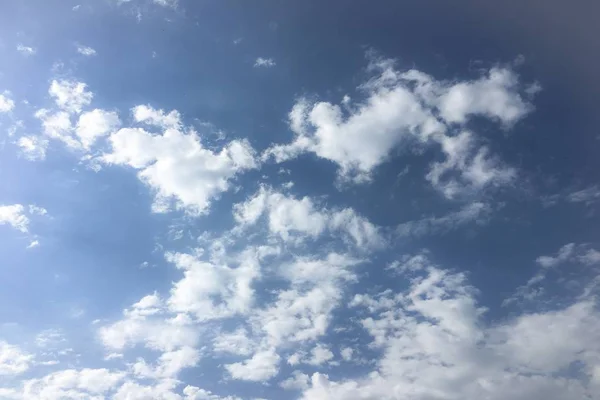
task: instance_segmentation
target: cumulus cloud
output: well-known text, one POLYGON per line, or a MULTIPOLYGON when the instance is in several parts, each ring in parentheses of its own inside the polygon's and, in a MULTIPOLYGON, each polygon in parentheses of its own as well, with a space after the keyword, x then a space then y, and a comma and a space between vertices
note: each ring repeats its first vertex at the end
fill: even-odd
POLYGON ((245 201, 234 206, 234 217, 241 229, 256 224, 261 216, 266 215, 268 228, 271 233, 278 236, 285 241, 297 241, 309 237, 315 239, 326 231, 342 233, 346 239, 359 248, 375 248, 383 245, 384 239, 380 229, 350 208, 331 210, 319 207, 312 198, 306 196, 300 199, 278 192, 266 187, 261 187, 259 191, 245 201))
POLYGON ((266 381, 275 376, 279 370, 278 366, 280 358, 274 349, 268 349, 254 354, 253 357, 242 362, 225 365, 225 367, 230 374, 232 378, 237 379, 251 381, 266 381))
POLYGON ((254 67, 270 68, 276 66, 276 62, 271 58, 267 58, 259 57, 255 60, 254 67))
POLYGON ((35 55, 37 51, 35 48, 28 46, 26 46, 22 44, 18 44, 16 48, 18 52, 27 57, 35 55))
POLYGON ((479 399, 584 398, 593 398, 591 387, 568 372, 565 368, 578 362, 584 374, 593 375, 600 349, 595 338, 600 322, 600 316, 591 299, 582 299, 569 306, 550 311, 527 314, 496 324, 485 323, 483 316, 485 309, 477 304, 476 292, 467 282, 464 274, 450 272, 433 265, 425 265, 420 269, 410 272, 413 277, 409 289, 399 292, 389 291, 377 297, 365 296, 370 302, 357 302, 359 307, 370 304, 370 311, 360 322, 372 338, 371 346, 380 350, 382 354, 375 370, 359 379, 331 380, 327 375, 316 373, 312 375, 309 388, 304 390, 302 399, 320 400, 371 399, 421 399, 444 398, 479 399))
POLYGON ((16 204, 12 205, 0 205, 0 225, 9 225, 15 229, 23 233, 27 233, 30 221, 26 214, 26 210, 24 206, 20 204, 16 204))
POLYGON ((87 86, 85 83, 73 80, 66 80, 52 80, 49 90, 50 97, 53 97, 58 107, 70 113, 80 113, 84 107, 90 104, 94 94, 87 90, 87 86))
POLYGON ((17 346, 8 343, 0 340, 0 376, 8 376, 21 374, 27 371, 30 367, 34 359, 33 355, 29 354, 25 352, 17 346))
POLYGON ((120 126, 121 122, 116 112, 94 109, 94 110, 81 114, 79 118, 75 132, 81 144, 85 149, 89 149, 95 142, 99 138, 114 132, 120 126))
POLYGON ((21 137, 17 142, 23 156, 27 159, 31 161, 38 161, 46 159, 46 154, 49 143, 47 140, 39 136, 30 135, 21 137))
POLYGON ((15 106, 15 104, 11 97, 9 92, 5 91, 4 93, 0 93, 0 113, 7 113, 13 110, 15 106))
POLYGON ((161 134, 153 134, 141 128, 123 128, 109 136, 109 142, 113 151, 101 157, 104 163, 128 166, 138 171, 138 178, 156 191, 154 211, 165 212, 174 208, 183 209, 191 214, 200 215, 207 212, 212 199, 230 188, 231 180, 243 171, 255 168, 257 164, 254 157, 254 150, 246 140, 234 140, 225 145, 219 152, 204 147, 196 133, 192 131, 186 133, 178 129, 179 118, 172 118, 173 112, 165 115, 162 111, 144 109, 142 113, 137 106, 134 112, 136 120, 157 125, 167 129, 161 134))
POLYGON ((96 50, 88 46, 78 45, 77 46, 77 52, 82 55, 87 56, 87 57, 94 56, 97 54, 96 50))
POLYGON ((448 197, 454 197, 464 185, 467 190, 478 190, 489 185, 500 185, 511 181, 516 173, 513 169, 505 166, 491 154, 488 148, 480 145, 473 134, 462 128, 470 116, 479 115, 499 121, 505 126, 512 125, 532 110, 531 104, 520 96, 522 89, 514 72, 508 68, 494 67, 487 74, 473 81, 459 82, 438 81, 418 70, 398 71, 390 60, 372 60, 369 69, 378 74, 359 88, 367 95, 364 101, 356 104, 346 95, 341 105, 300 99, 289 112, 289 127, 297 135, 292 143, 272 146, 263 155, 263 159, 273 158, 279 163, 308 151, 337 164, 339 179, 361 182, 370 180, 374 169, 387 160, 393 149, 439 145, 446 157, 446 161, 434 163, 427 178, 448 197), (446 180, 441 177, 451 171, 457 175, 446 180))

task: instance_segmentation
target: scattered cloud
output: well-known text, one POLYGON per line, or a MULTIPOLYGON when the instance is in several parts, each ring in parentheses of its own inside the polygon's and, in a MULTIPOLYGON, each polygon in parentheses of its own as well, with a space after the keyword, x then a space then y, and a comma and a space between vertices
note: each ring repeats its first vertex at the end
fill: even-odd
POLYGON ((88 46, 78 45, 77 45, 77 52, 82 55, 89 57, 90 56, 94 56, 97 54, 96 50, 88 46))
POLYGON ((25 207, 20 204, 16 204, 12 205, 0 205, 0 225, 9 225, 15 229, 23 233, 27 233, 29 229, 29 225, 30 221, 26 214, 25 207))
POLYGON ((392 150, 398 148, 419 148, 425 145, 439 145, 446 158, 443 162, 435 162, 426 178, 448 198, 456 197, 461 191, 475 191, 491 185, 496 186, 508 183, 515 177, 515 170, 502 164, 472 133, 462 127, 470 116, 479 115, 496 120, 509 128, 534 108, 520 94, 521 87, 515 74, 508 68, 493 68, 485 75, 474 81, 458 82, 437 81, 418 70, 398 71, 391 60, 374 59, 368 69, 379 74, 359 87, 368 97, 361 103, 355 104, 345 95, 341 106, 327 102, 313 102, 303 98, 296 102, 289 114, 289 127, 297 135, 293 143, 273 146, 263 153, 263 160, 274 158, 278 163, 297 157, 300 153, 311 152, 337 164, 339 178, 343 181, 365 182, 370 180, 374 169, 387 160, 392 150))
POLYGON ((473 223, 480 224, 486 223, 490 217, 492 210, 489 204, 478 202, 474 202, 464 206, 459 211, 452 212, 440 217, 428 217, 417 220, 406 222, 399 225, 396 230, 397 234, 401 236, 412 236, 416 237, 428 235, 443 234, 456 229, 464 225, 473 223))
POLYGON ((11 97, 11 93, 6 91, 2 93, 0 93, 0 113, 6 113, 10 112, 14 109, 15 105, 15 104, 11 97))
POLYGON ((31 161, 40 161, 45 159, 47 150, 49 144, 48 140, 45 139, 39 136, 30 135, 21 137, 17 142, 23 156, 27 159, 31 161))
POLYGON ((18 44, 16 48, 18 52, 25 56, 31 56, 35 55, 37 51, 35 48, 28 46, 22 45, 24 44, 18 44))
POLYGON ((90 104, 93 97, 93 93, 89 92, 85 83, 73 80, 52 80, 49 90, 50 97, 53 97, 58 107, 70 113, 80 113, 84 107, 90 104))
POLYGON ((0 376, 8 376, 21 374, 27 371, 30 367, 34 358, 33 355, 27 353, 20 349, 18 346, 12 345, 4 341, 0 341, 0 376))
POLYGON ((164 134, 153 134, 141 128, 123 128, 109 136, 109 142, 113 151, 106 154, 101 159, 108 164, 128 166, 138 171, 138 178, 156 191, 155 203, 152 209, 156 212, 166 212, 174 208, 183 209, 192 215, 202 215, 208 211, 211 199, 230 189, 230 182, 238 174, 257 167, 254 155, 254 150, 246 140, 232 140, 217 152, 204 147, 196 133, 192 131, 185 133, 175 126, 179 123, 178 112, 172 112, 166 115, 161 111, 136 107, 134 113, 136 120, 165 128, 164 134))
POLYGON ((255 60, 254 67, 271 68, 276 66, 276 62, 271 58, 267 58, 259 57, 255 60))

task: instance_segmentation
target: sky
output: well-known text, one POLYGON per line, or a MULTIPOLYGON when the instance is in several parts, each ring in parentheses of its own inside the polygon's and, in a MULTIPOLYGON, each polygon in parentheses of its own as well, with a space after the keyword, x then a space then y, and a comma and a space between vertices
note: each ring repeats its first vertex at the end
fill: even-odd
POLYGON ((598 2, 434 0, 321 1, 163 0, 25 0, 0 3, 0 399, 34 400, 106 399, 123 400, 526 400, 600 399, 600 182, 600 113, 598 2))

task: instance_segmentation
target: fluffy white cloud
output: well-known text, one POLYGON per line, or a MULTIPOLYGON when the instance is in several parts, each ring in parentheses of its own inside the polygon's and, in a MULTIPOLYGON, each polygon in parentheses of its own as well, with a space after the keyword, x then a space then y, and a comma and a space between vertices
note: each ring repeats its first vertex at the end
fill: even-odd
POLYGON ((77 48, 77 52, 82 55, 87 56, 93 56, 97 54, 96 50, 88 46, 78 45, 77 48))
POLYGON ((35 48, 28 46, 26 46, 22 44, 18 44, 16 48, 18 52, 25 56, 30 56, 35 55, 37 51, 35 48))
POLYGON ((426 177, 428 181, 448 198, 453 198, 460 194, 477 191, 487 186, 501 186, 511 182, 516 176, 515 169, 504 165, 497 159, 489 155, 489 150, 484 146, 477 146, 473 134, 467 131, 463 131, 455 136, 438 135, 437 139, 446 158, 442 161, 433 163, 429 172, 426 177))
POLYGON ((308 389, 310 377, 306 374, 299 371, 294 371, 291 377, 281 382, 280 385, 283 388, 287 390, 303 390, 308 389))
POLYGON ((19 347, 0 340, 0 376, 17 375, 23 373, 29 369, 34 359, 33 355, 27 353, 20 349, 19 347))
POLYGON ((145 360, 140 358, 131 367, 134 375, 143 378, 161 379, 168 378, 176 378, 180 371, 186 368, 191 367, 196 365, 200 359, 200 351, 191 347, 185 346, 176 350, 165 352, 159 357, 155 366, 148 365, 145 360))
POLYGON ((125 372, 112 371, 105 369, 95 369, 85 368, 80 370, 72 369, 63 370, 51 373, 41 378, 28 380, 23 382, 22 398, 27 399, 52 400, 75 399, 100 399, 102 395, 111 390, 116 388, 125 376, 125 372))
POLYGON ((10 98, 10 93, 5 91, 4 93, 0 93, 0 113, 7 113, 13 110, 15 105, 14 101, 10 98))
POLYGON ((246 356, 251 354, 254 349, 254 342, 248 337, 248 333, 244 328, 240 328, 232 332, 226 333, 221 333, 216 336, 213 341, 213 347, 214 351, 246 356))
POLYGON ((310 358, 306 362, 311 365, 319 366, 326 363, 334 358, 333 354, 328 347, 320 343, 311 350, 310 358))
POLYGON ((121 123, 117 113, 115 112, 98 109, 94 109, 94 110, 81 114, 79 118, 75 132, 81 143, 85 149, 89 149, 95 142, 99 138, 109 134, 117 130, 121 123))
MULTIPOLYGON (((156 191, 155 211, 162 212, 172 209, 172 203, 192 214, 199 215, 207 212, 212 199, 230 188, 230 182, 237 174, 257 166, 254 157, 254 152, 248 141, 236 140, 230 142, 218 152, 205 148, 195 132, 184 133, 174 126, 178 124, 178 117, 172 121, 170 114, 165 115, 152 109, 153 113, 136 116, 136 120, 169 127, 161 134, 153 134, 140 128, 123 128, 111 135, 109 141, 112 147, 112 152, 103 156, 104 163, 129 166, 139 171, 137 177, 156 191)), ((135 111, 136 115, 141 112, 135 111)))
POLYGON ((251 381, 266 381, 277 375, 279 369, 278 365, 280 361, 280 357, 274 349, 268 349, 266 350, 255 353, 252 358, 236 363, 225 365, 225 367, 230 374, 232 378, 237 379, 251 381))
POLYGON ((563 263, 572 262, 577 262, 589 265, 595 264, 600 262, 600 252, 585 245, 577 245, 574 243, 568 243, 560 248, 554 256, 541 256, 536 259, 536 262, 541 266, 545 268, 554 267, 563 263))
POLYGON ((12 205, 0 205, 0 225, 4 225, 7 224, 20 231, 27 234, 30 221, 26 214, 26 211, 24 206, 20 204, 16 204, 12 205))
POLYGON ((320 400, 381 399, 492 399, 532 399, 595 398, 591 386, 568 371, 569 366, 578 363, 584 375, 593 376, 600 354, 596 332, 600 326, 600 315, 592 299, 581 299, 567 307, 551 311, 526 314, 499 323, 489 324, 482 317, 485 310, 477 305, 475 290, 467 284, 465 276, 440 269, 425 262, 422 267, 404 271, 411 277, 410 287, 405 291, 396 293, 388 291, 377 297, 363 296, 355 305, 368 306, 369 314, 361 320, 361 324, 373 338, 372 346, 383 352, 375 370, 361 378, 353 380, 332 381, 324 374, 313 374, 309 388, 304 391, 302 399, 320 400))
POLYGON ((340 354, 343 360, 346 361, 351 361, 354 355, 354 349, 349 347, 345 347, 340 350, 340 354))
POLYGON ((58 107, 70 113, 78 113, 82 111, 82 108, 90 104, 93 97, 93 94, 87 90, 87 86, 85 83, 73 80, 52 80, 49 90, 49 94, 53 97, 58 107))
POLYGON ((234 218, 240 225, 241 229, 256 224, 262 215, 267 214, 269 231, 285 241, 300 241, 306 237, 315 238, 319 236, 327 230, 334 232, 341 232, 359 248, 370 248, 382 246, 384 240, 377 227, 351 209, 331 210, 318 207, 310 196, 299 199, 274 191, 269 188, 262 187, 259 191, 244 202, 234 206, 234 218))
POLYGON ((46 157, 46 152, 49 144, 48 140, 44 139, 43 137, 30 135, 31 136, 26 136, 20 137, 17 143, 22 153, 27 160, 33 161, 44 160, 46 157))
POLYGON ((492 68, 489 74, 473 81, 455 82, 437 81, 422 72, 414 70, 399 73, 390 60, 373 60, 369 68, 379 74, 360 87, 368 97, 361 103, 355 105, 347 95, 340 105, 324 102, 312 103, 305 99, 298 100, 289 114, 289 127, 297 136, 291 144, 273 146, 263 154, 263 159, 274 157, 277 162, 281 162, 305 152, 312 152, 337 164, 339 168, 339 177, 344 180, 364 181, 369 180, 374 169, 387 160, 392 150, 398 147, 413 145, 419 148, 428 144, 440 144, 447 161, 435 164, 427 178, 450 198, 460 190, 460 184, 467 185, 467 189, 480 189, 489 184, 502 184, 511 180, 515 172, 490 155, 488 148, 479 146, 472 134, 465 131, 458 134, 453 133, 454 125, 466 123, 470 115, 480 115, 498 120, 506 126, 513 124, 532 110, 532 106, 519 95, 521 89, 515 74, 507 68, 492 68), (459 176, 447 182, 440 181, 442 176, 453 169, 459 176))
POLYGON ((182 125, 181 120, 181 116, 177 110, 173 110, 168 113, 161 109, 155 109, 148 105, 138 105, 132 109, 133 116, 135 121, 167 129, 171 128, 176 129, 181 128, 182 125))
POLYGON ((264 309, 256 312, 252 319, 255 331, 263 335, 266 342, 273 346, 278 346, 296 344, 313 341, 322 336, 327 332, 332 318, 331 313, 339 304, 343 296, 345 283, 356 279, 355 275, 350 268, 356 266, 361 261, 342 255, 331 253, 324 259, 299 259, 289 264, 282 265, 280 272, 291 284, 289 289, 279 291, 275 300, 264 309))
POLYGON ((258 67, 269 68, 276 66, 276 62, 271 58, 267 58, 259 57, 255 60, 254 67, 258 67))
POLYGON ((252 249, 241 254, 234 267, 219 263, 214 263, 202 261, 191 255, 178 253, 167 255, 167 260, 171 262, 179 269, 184 270, 184 277, 173 285, 168 302, 169 308, 175 312, 191 313, 199 320, 208 320, 246 313, 253 307, 254 297, 253 281, 260 276, 260 254, 252 249))

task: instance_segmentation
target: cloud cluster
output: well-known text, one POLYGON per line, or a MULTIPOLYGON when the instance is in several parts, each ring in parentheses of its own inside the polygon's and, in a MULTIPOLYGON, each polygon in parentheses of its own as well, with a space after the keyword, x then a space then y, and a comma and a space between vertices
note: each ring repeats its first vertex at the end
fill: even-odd
POLYGON ((398 71, 391 60, 374 59, 368 68, 377 75, 359 87, 365 95, 364 101, 355 104, 347 95, 341 105, 324 102, 312 102, 302 97, 289 112, 289 127, 297 135, 292 143, 272 146, 263 155, 263 159, 273 158, 279 163, 297 156, 308 151, 335 163, 339 167, 338 176, 342 181, 369 181, 375 168, 387 160, 394 149, 437 145, 444 155, 444 160, 432 164, 427 179, 447 197, 452 198, 465 191, 476 191, 488 186, 496 186, 508 183, 515 177, 515 170, 506 166, 489 151, 466 126, 472 116, 482 116, 499 122, 505 127, 510 127, 534 108, 522 94, 526 89, 520 86, 514 72, 508 68, 494 67, 485 75, 473 81, 458 82, 440 81, 417 70, 398 71))

